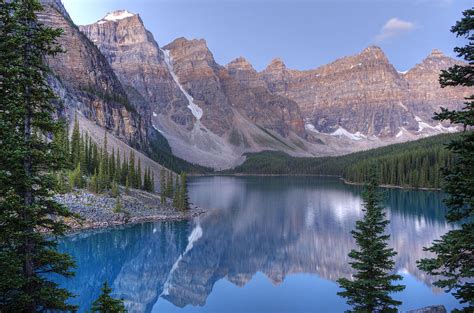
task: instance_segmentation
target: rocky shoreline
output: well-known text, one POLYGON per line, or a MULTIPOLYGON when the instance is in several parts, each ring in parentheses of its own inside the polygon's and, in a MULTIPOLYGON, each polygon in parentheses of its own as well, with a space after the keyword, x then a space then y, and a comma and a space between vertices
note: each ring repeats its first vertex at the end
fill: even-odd
POLYGON ((182 211, 173 207, 169 198, 165 204, 161 204, 159 195, 139 190, 132 189, 127 194, 122 187, 120 193, 119 200, 110 194, 95 194, 82 190, 77 190, 71 193, 56 195, 54 198, 57 202, 64 205, 73 213, 81 217, 80 219, 72 218, 67 219, 66 223, 70 228, 70 232, 74 232, 87 229, 105 228, 128 224, 132 224, 155 221, 174 221, 191 219, 206 212, 206 210, 193 205, 186 211, 182 211))

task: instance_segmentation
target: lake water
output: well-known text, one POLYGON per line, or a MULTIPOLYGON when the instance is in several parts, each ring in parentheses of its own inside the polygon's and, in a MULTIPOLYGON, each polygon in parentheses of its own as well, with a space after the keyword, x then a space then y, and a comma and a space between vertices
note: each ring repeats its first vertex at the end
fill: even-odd
MULTIPOLYGON (((338 179, 317 177, 213 177, 190 178, 189 189, 191 202, 210 210, 207 214, 188 222, 149 223, 97 231, 88 231, 68 237, 62 241, 60 247, 74 256, 78 266, 75 278, 59 282, 78 296, 72 302, 81 305, 81 311, 90 308, 90 303, 99 295, 101 284, 107 280, 114 290, 114 296, 123 298, 130 312, 341 312, 347 309, 344 299, 337 296, 338 286, 335 282, 339 277, 347 277, 351 274, 347 254, 355 244, 349 232, 362 216, 361 187, 344 185, 338 179)), ((457 306, 456 300, 452 296, 432 287, 433 279, 417 269, 415 261, 427 255, 421 249, 452 228, 445 222, 441 193, 429 191, 408 191, 393 189, 384 191, 387 216, 391 221, 389 228, 392 237, 391 244, 398 252, 396 259, 396 271, 404 277, 405 291, 394 296, 403 302, 402 310, 443 303, 449 310, 457 306)))

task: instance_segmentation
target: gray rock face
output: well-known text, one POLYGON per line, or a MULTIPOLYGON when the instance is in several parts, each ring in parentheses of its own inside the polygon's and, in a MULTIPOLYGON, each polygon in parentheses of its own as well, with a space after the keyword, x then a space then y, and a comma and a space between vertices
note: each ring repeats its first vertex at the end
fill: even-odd
POLYGON ((103 127, 112 130, 114 134, 130 143, 143 147, 147 145, 147 120, 140 117, 129 100, 125 91, 117 77, 107 61, 94 44, 90 42, 88 38, 82 34, 70 19, 60 1, 43 1, 44 10, 38 14, 41 22, 48 26, 63 29, 63 33, 59 41, 65 52, 48 59, 48 63, 52 71, 51 83, 55 91, 65 103, 66 107, 80 110, 87 117, 103 127))
POLYGON ((435 306, 431 306, 419 309, 411 310, 406 313, 445 313, 447 312, 444 306, 442 305, 439 305, 435 306))
POLYGON ((268 89, 264 81, 259 78, 258 74, 249 62, 243 58, 239 58, 226 65, 226 71, 221 71, 221 79, 225 90, 232 104, 236 107, 252 121, 256 124, 275 131, 284 137, 288 136, 291 130, 303 138, 305 137, 304 123, 297 103, 282 96, 272 94, 268 89))
POLYGON ((168 69, 163 53, 150 32, 146 30, 139 15, 133 14, 126 11, 118 11, 108 14, 105 18, 93 24, 80 27, 81 31, 97 46, 110 64, 122 83, 126 88, 131 97, 137 96, 137 92, 147 103, 140 106, 140 112, 144 115, 148 115, 164 113, 170 115, 176 123, 192 128, 193 122, 193 116, 187 108, 188 102, 186 98, 174 81, 168 69))
POLYGON ((466 87, 456 87, 440 88, 439 81, 439 74, 442 70, 462 63, 446 56, 438 50, 433 50, 432 53, 419 64, 418 64, 403 75, 408 83, 409 98, 406 104, 414 114, 425 120, 429 120, 433 117, 433 112, 439 112, 441 107, 446 107, 450 109, 459 109, 463 104, 464 98, 472 94, 473 90, 466 87))
POLYGON ((216 63, 204 40, 187 40, 183 38, 178 38, 163 48, 168 52, 170 57, 169 61, 174 73, 182 86, 189 94, 194 99, 196 104, 204 111, 201 120, 202 124, 214 133, 221 136, 230 130, 232 125, 233 114, 229 100, 223 89, 219 74, 224 69, 216 63))
POLYGON ((276 59, 260 74, 272 92, 290 98, 298 103, 305 119, 314 125, 317 130, 326 133, 335 131, 340 126, 352 133, 359 132, 366 135, 386 136, 393 137, 403 128, 415 132, 419 130, 417 117, 431 124, 433 112, 438 111, 440 106, 451 108, 460 108, 463 102, 463 98, 471 93, 467 88, 441 88, 438 81, 440 71, 458 63, 436 50, 427 58, 405 74, 397 72, 388 60, 380 48, 373 46, 364 50, 360 54, 343 58, 314 70, 304 71, 288 70, 281 60, 276 59))
POLYGON ((413 117, 404 104, 407 94, 408 83, 402 78, 388 61, 381 49, 377 47, 370 47, 357 55, 343 58, 314 70, 306 71, 297 71, 287 69, 281 60, 274 60, 261 74, 262 79, 267 82, 269 89, 276 93, 296 101, 300 107, 305 119, 315 126, 318 131, 329 133, 334 131, 341 127, 352 133, 360 132, 366 135, 393 136, 398 132, 401 126, 411 130, 417 130, 417 125, 413 117))

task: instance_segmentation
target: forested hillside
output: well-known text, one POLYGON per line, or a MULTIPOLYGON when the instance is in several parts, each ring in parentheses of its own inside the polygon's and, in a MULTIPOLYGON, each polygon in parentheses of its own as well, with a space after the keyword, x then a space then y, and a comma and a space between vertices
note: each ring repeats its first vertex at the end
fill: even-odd
POLYGON ((376 164, 379 175, 379 183, 383 184, 419 188, 417 187, 440 188, 440 169, 452 163, 452 154, 444 146, 451 140, 459 136, 458 134, 444 134, 411 142, 398 144, 338 157, 314 158, 295 158, 280 152, 269 151, 251 154, 247 154, 247 160, 241 165, 235 168, 231 173, 262 174, 281 174, 334 175, 341 176, 351 182, 361 183, 367 179, 369 164, 376 164))

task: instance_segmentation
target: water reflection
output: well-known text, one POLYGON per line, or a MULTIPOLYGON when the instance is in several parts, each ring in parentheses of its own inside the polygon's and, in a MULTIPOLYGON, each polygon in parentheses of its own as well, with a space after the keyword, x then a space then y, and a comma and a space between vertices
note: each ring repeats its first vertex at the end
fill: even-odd
MULTIPOLYGON (((215 208, 207 214, 191 222, 171 223, 153 223, 106 231, 88 232, 69 238, 62 243, 62 247, 73 254, 79 266, 76 279, 61 282, 79 296, 74 302, 85 306, 97 296, 102 282, 107 279, 112 285, 116 296, 124 298, 128 309, 132 312, 151 312, 163 298, 177 307, 194 306, 204 306, 216 283, 224 278, 236 286, 246 286, 258 272, 262 273, 276 286, 282 284, 287 276, 300 273, 315 275, 325 279, 334 280, 351 274, 347 254, 354 244, 350 232, 356 220, 362 217, 361 187, 344 185, 335 179, 323 178, 202 177, 191 180, 190 195, 193 202, 204 207, 215 208)), ((424 256, 422 248, 450 229, 444 220, 440 194, 436 192, 425 192, 390 190, 386 192, 387 215, 391 220, 392 245, 397 249, 396 265, 397 271, 411 275, 429 286, 432 280, 417 269, 415 262, 424 256)))

